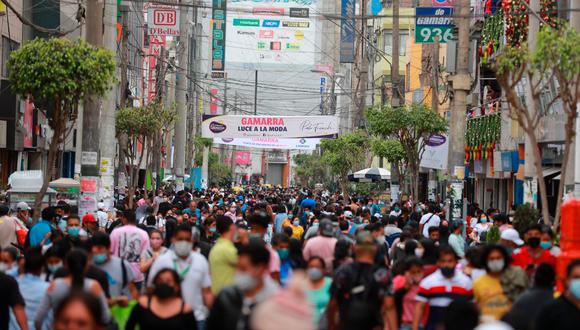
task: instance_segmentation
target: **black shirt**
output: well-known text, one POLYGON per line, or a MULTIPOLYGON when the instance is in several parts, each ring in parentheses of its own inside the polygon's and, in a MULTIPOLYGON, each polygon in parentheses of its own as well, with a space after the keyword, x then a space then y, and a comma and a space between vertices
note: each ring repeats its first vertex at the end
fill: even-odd
POLYGON ((18 284, 15 279, 10 276, 0 273, 0 292, 2 293, 2 297, 0 300, 0 329, 8 329, 9 321, 9 310, 15 306, 18 305, 24 306, 25 304, 24 300, 19 291, 18 284))
POLYGON ((547 305, 542 309, 537 318, 535 329, 541 330, 546 329, 571 330, 576 330, 580 328, 580 309, 569 300, 568 300, 564 294, 557 299, 547 305))
POLYGON ((391 275, 387 268, 366 263, 354 262, 352 263, 343 265, 336 270, 330 290, 331 297, 337 301, 339 307, 340 321, 340 329, 347 329, 352 328, 367 329, 383 325, 381 312, 384 296, 393 296, 392 281, 391 275))

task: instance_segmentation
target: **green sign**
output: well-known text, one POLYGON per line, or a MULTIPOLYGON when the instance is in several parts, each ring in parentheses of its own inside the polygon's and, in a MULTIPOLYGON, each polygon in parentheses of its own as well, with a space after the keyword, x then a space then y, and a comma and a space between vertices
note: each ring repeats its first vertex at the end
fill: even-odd
POLYGON ((452 39, 453 35, 453 26, 416 26, 415 33, 415 43, 433 43, 435 36, 439 36, 439 43, 446 43, 452 39))
POLYGON ((259 27, 260 25, 260 20, 256 19, 234 19, 233 24, 235 26, 240 26, 255 27, 259 27))

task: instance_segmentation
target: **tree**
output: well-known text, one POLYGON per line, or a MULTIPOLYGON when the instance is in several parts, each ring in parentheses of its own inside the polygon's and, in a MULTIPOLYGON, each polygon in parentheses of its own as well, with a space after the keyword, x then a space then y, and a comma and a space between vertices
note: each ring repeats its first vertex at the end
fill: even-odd
POLYGON ((498 82, 504 91, 509 107, 511 118, 517 121, 534 148, 532 149, 533 161, 538 182, 542 208, 542 216, 545 222, 549 224, 550 220, 546 185, 543 179, 541 156, 536 132, 542 119, 559 100, 565 117, 565 126, 564 157, 561 169, 561 178, 558 190, 556 212, 554 220, 554 227, 558 228, 565 180, 571 150, 571 145, 575 137, 575 123, 578 112, 577 104, 580 100, 580 34, 574 29, 563 23, 559 23, 556 27, 545 25, 537 36, 537 48, 531 51, 525 43, 520 46, 506 46, 498 56, 494 64, 498 82), (534 106, 529 108, 515 90, 525 77, 531 91, 532 99, 527 101, 532 102, 534 106), (551 100, 544 100, 554 81, 557 82, 557 92, 551 100))
POLYGON ((127 148, 124 152, 126 165, 124 169, 128 182, 128 189, 129 207, 133 207, 133 198, 138 182, 138 174, 144 159, 149 154, 156 152, 161 152, 161 150, 154 150, 152 143, 153 139, 161 130, 166 129, 175 121, 176 117, 175 109, 165 109, 162 104, 152 103, 142 108, 122 108, 117 112, 116 123, 117 136, 124 135, 127 139, 127 148), (139 152, 139 144, 142 148, 139 152))
POLYGON ((321 157, 317 154, 298 154, 294 156, 294 162, 296 165, 295 174, 297 179, 302 186, 313 186, 317 183, 322 183, 326 175, 325 171, 325 167, 321 157))
POLYGON ((445 119, 422 104, 412 104, 414 105, 394 108, 390 106, 386 106, 382 108, 372 108, 367 111, 366 115, 369 125, 369 129, 370 133, 383 139, 398 141, 404 152, 404 156, 402 160, 405 166, 406 172, 410 174, 411 184, 411 193, 414 198, 418 198, 419 188, 419 170, 420 164, 426 145, 426 141, 433 135, 447 133, 448 124, 445 119))
POLYGON ((405 176, 405 169, 404 165, 405 155, 405 151, 401 143, 397 140, 385 140, 378 138, 374 138, 371 143, 371 149, 373 154, 378 157, 387 159, 388 162, 395 166, 398 170, 398 182, 402 183, 405 176))
POLYGON ((43 184, 35 199, 35 216, 39 216, 42 199, 47 190, 51 178, 56 176, 56 162, 58 147, 67 137, 75 126, 79 102, 88 97, 100 97, 110 88, 115 72, 115 62, 113 53, 106 49, 93 47, 82 40, 73 41, 55 38, 32 40, 13 52, 8 62, 9 75, 12 91, 24 98, 29 98, 35 102, 36 109, 47 119, 49 126, 53 132, 53 136, 49 144, 48 157, 48 172, 44 177, 43 184))
POLYGON ((357 132, 342 135, 335 139, 326 139, 322 140, 321 145, 324 153, 322 159, 324 163, 330 167, 332 174, 337 175, 339 184, 341 188, 344 198, 348 197, 347 178, 349 172, 354 171, 364 164, 366 154, 370 148, 370 138, 358 130, 357 132))

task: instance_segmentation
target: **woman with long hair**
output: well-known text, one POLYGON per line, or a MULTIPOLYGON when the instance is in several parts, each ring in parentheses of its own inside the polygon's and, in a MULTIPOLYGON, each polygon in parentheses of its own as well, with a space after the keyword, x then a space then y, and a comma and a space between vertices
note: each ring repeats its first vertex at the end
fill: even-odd
POLYGON ((140 297, 139 302, 133 309, 126 325, 126 330, 134 330, 137 326, 141 330, 156 329, 170 330, 193 329, 197 329, 197 324, 193 312, 192 307, 184 302, 181 295, 180 279, 178 274, 174 270, 166 268, 158 272, 153 281, 154 288, 151 295, 140 297))
POLYGON ((60 304, 69 294, 82 292, 90 294, 99 300, 103 310, 101 322, 107 325, 111 319, 111 317, 104 292, 98 282, 94 280, 86 278, 85 274, 88 262, 88 257, 86 251, 79 249, 72 249, 67 255, 65 259, 65 266, 67 267, 69 275, 62 278, 57 278, 52 281, 49 286, 46 294, 41 302, 34 320, 36 329, 41 329, 42 325, 49 314, 49 310, 55 310, 60 304))

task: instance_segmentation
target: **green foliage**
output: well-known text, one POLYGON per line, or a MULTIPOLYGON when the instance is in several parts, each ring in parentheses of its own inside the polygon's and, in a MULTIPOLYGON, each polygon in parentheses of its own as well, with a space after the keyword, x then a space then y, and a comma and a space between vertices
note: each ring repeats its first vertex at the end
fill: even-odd
POLYGON ((397 140, 385 140, 378 138, 374 138, 371 143, 371 149, 374 155, 378 157, 387 159, 391 163, 398 162, 404 160, 405 156, 405 151, 401 143, 397 140))
POLYGON ((35 101, 51 103, 57 101, 62 102, 65 108, 74 108, 80 100, 89 95, 103 95, 109 88, 115 73, 115 62, 113 53, 103 48, 98 48, 91 45, 82 40, 71 41, 66 39, 54 38, 47 39, 34 39, 13 52, 8 62, 9 77, 13 91, 22 96, 32 95, 35 101))
POLYGON ((527 49, 527 44, 525 44, 520 47, 506 46, 502 50, 498 55, 495 60, 494 66, 497 74, 499 75, 503 75, 515 72, 521 69, 528 62, 529 56, 527 49))
POLYGON ((222 184, 226 181, 228 181, 231 176, 231 169, 229 165, 220 163, 218 154, 210 152, 208 156, 208 173, 210 184, 214 185, 218 185, 222 184))
POLYGON ((332 173, 345 178, 349 171, 354 170, 364 161, 366 154, 370 147, 370 139, 365 135, 359 131, 343 135, 342 135, 335 139, 326 139, 322 140, 321 145, 324 152, 322 159, 324 163, 330 167, 332 173))
POLYGON ((526 229, 531 225, 537 223, 539 218, 539 212, 529 204, 523 204, 518 206, 514 215, 513 224, 514 229, 518 231, 522 238, 525 233, 526 229))
POLYGON ((297 178, 302 185, 311 187, 318 183, 323 183, 325 175, 325 165, 323 162, 321 157, 317 154, 298 154, 294 156, 294 162, 296 165, 295 173, 297 178))
POLYGON ((562 28, 556 29, 549 27, 542 28, 538 35, 537 44, 537 49, 531 53, 530 57, 533 68, 540 72, 545 72, 552 70, 562 74, 562 77, 557 77, 559 81, 565 80, 566 81, 574 80, 580 72, 580 33, 566 24, 562 24, 562 28))
POLYGON ((122 108, 117 112, 116 121, 116 125, 117 135, 122 134, 126 134, 130 139, 131 137, 146 138, 151 137, 156 134, 162 129, 172 125, 175 121, 177 115, 175 109, 167 109, 162 105, 158 103, 153 103, 141 108, 122 108))

